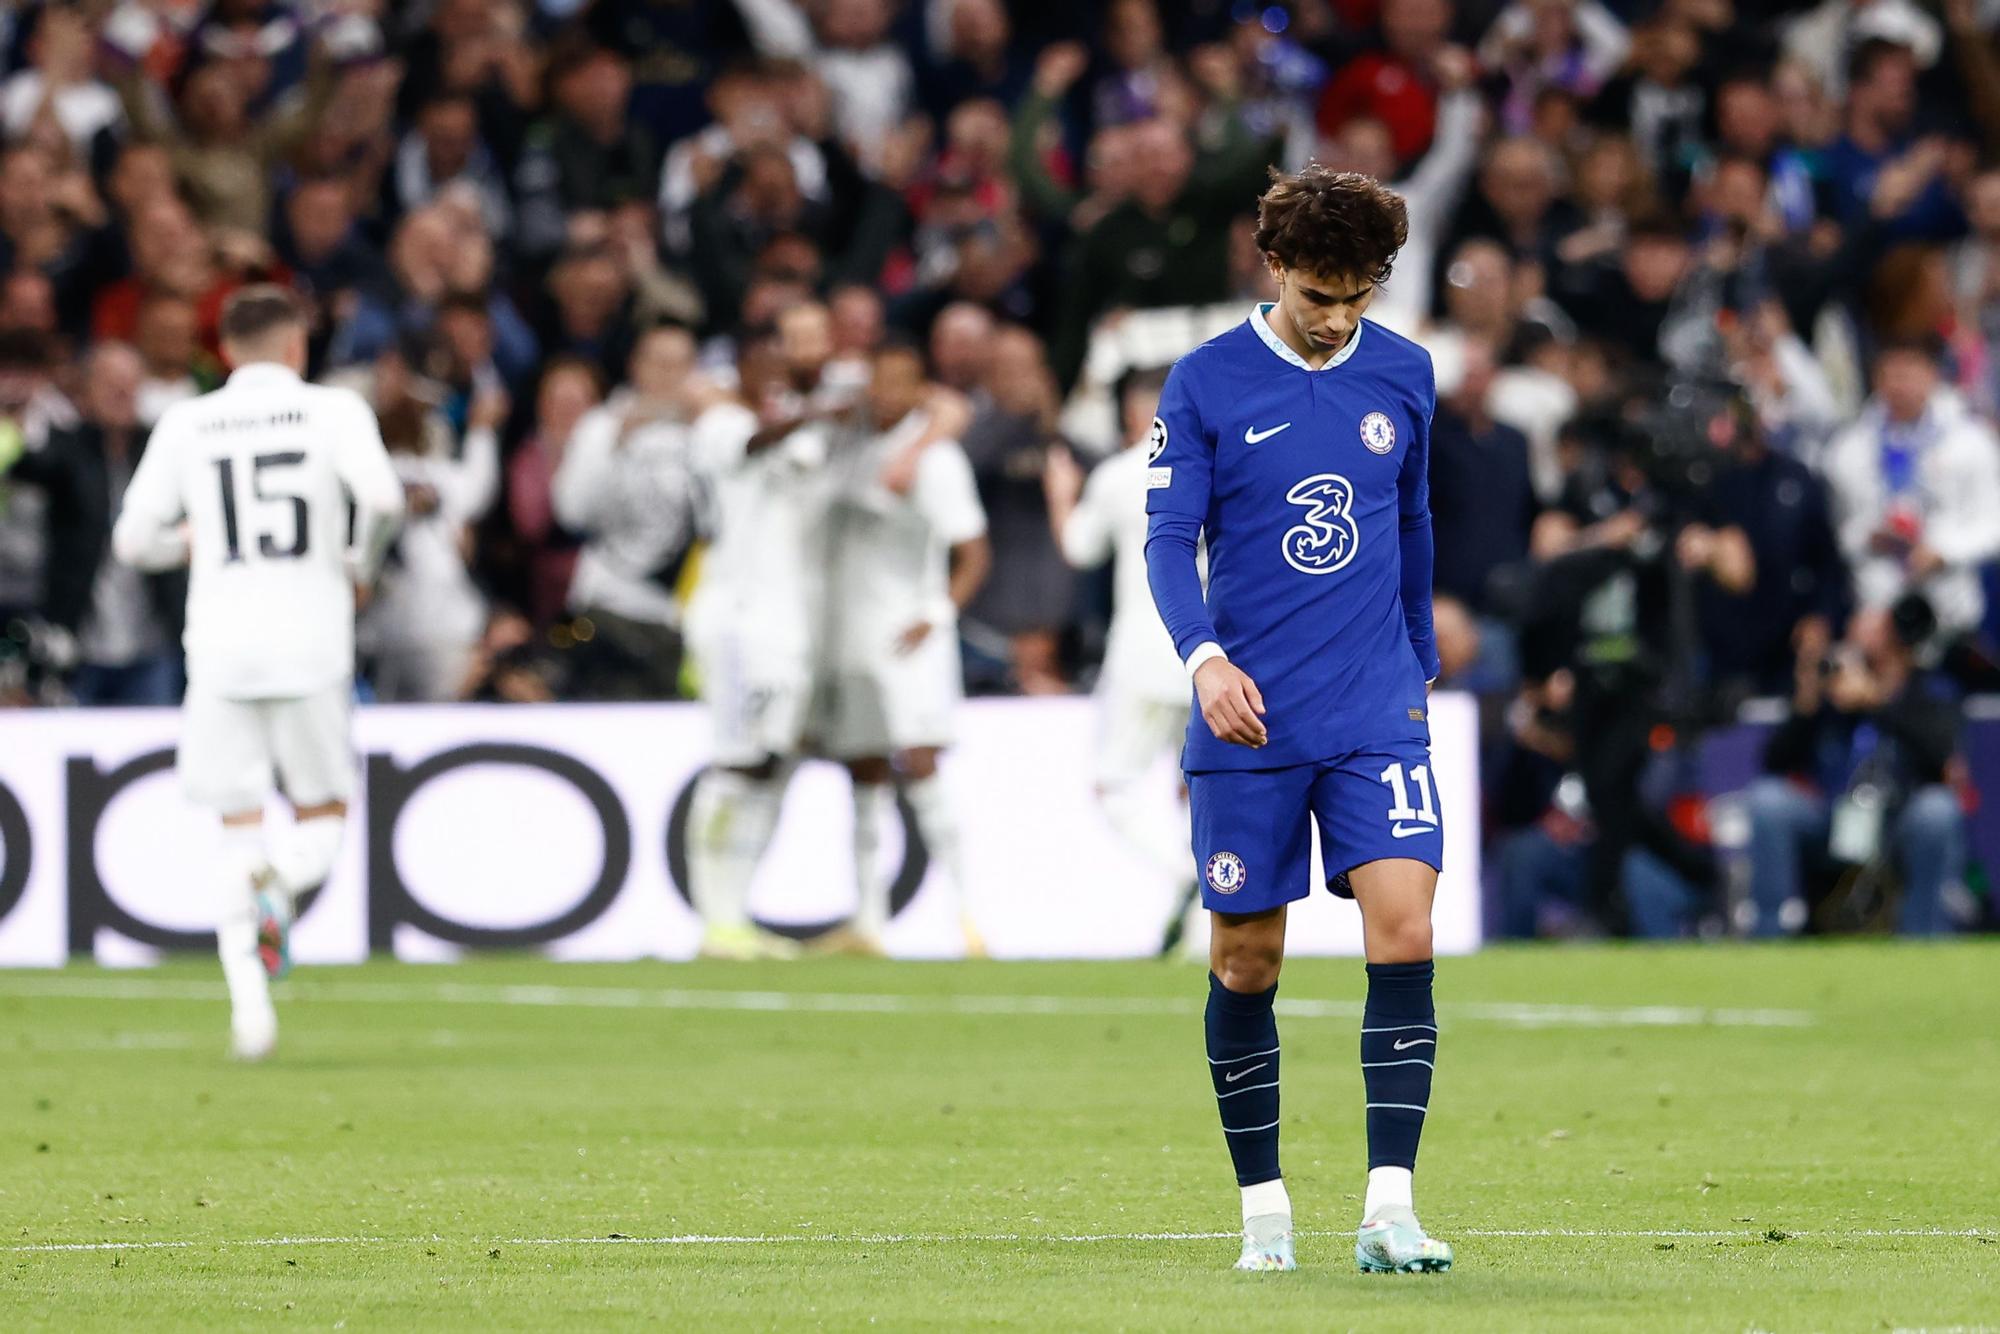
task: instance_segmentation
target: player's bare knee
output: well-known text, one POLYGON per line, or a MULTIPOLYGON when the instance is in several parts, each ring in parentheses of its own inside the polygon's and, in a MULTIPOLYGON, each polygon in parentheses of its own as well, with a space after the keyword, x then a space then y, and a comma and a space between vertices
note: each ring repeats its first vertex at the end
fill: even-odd
POLYGON ((1277 984, 1282 964, 1282 950, 1256 945, 1238 945, 1218 949, 1211 960, 1212 969, 1227 990, 1243 994, 1250 994, 1266 991, 1277 984))
POLYGON ((1385 920, 1368 922, 1366 932, 1368 958, 1370 962, 1383 963, 1420 962, 1431 958, 1433 951, 1432 926, 1427 912, 1384 914, 1385 920))
POLYGON ((1282 965, 1284 936, 1282 914, 1268 914, 1239 918, 1217 913, 1211 939, 1211 969, 1227 990, 1245 994, 1266 991, 1277 983, 1282 965))
POLYGON ((938 770, 939 750, 934 747, 919 747, 901 752, 897 758, 896 769, 906 780, 919 781, 934 777, 938 770))

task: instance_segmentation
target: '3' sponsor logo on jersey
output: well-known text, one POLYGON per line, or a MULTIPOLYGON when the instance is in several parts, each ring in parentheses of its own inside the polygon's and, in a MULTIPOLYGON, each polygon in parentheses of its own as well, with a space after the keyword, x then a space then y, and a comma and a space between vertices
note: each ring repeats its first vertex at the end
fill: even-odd
POLYGON ((1300 523, 1283 533, 1282 552, 1287 563, 1304 574, 1317 575, 1333 573, 1350 563, 1359 547, 1359 531, 1350 513, 1354 495, 1353 485, 1339 474, 1327 473, 1311 476, 1295 484, 1286 494, 1286 500, 1307 510, 1300 523))

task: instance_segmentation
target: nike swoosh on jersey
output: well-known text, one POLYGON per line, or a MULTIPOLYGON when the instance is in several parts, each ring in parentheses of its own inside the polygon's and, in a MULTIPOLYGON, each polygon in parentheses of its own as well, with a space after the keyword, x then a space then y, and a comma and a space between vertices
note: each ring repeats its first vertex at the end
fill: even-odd
POLYGON ((1254 445, 1290 427, 1294 423, 1287 421, 1281 425, 1261 431, 1247 428, 1244 434, 1245 443, 1254 445))
POLYGON ((1398 823, 1393 826, 1391 832, 1393 837, 1400 839, 1435 832, 1435 826, 1420 824, 1406 824, 1398 823))
POLYGON ((1428 1044, 1435 1045, 1435 1039, 1414 1039, 1412 1040, 1396 1040, 1393 1044, 1393 1049, 1398 1052, 1415 1046, 1428 1044))
POLYGON ((1249 1074, 1267 1067, 1269 1063, 1264 1062, 1242 1071, 1224 1074, 1225 1083, 1233 1083, 1249 1074))

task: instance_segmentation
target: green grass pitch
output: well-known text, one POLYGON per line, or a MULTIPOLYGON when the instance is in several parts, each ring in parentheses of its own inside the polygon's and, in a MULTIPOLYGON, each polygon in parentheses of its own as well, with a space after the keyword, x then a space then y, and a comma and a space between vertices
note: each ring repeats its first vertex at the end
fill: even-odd
POLYGON ((1363 1152, 1355 1028, 1363 978, 1357 961, 1294 961, 1283 982, 1285 1164, 1301 1231, 1296 1275, 1233 1274, 1237 1205, 1200 1049, 1201 971, 1157 964, 564 965, 507 957, 450 966, 304 970, 281 988, 281 1052, 263 1068, 223 1060, 225 1010, 212 961, 186 960, 149 972, 0 973, 0 1329, 606 1329, 910 1328, 1804 1331, 2000 1327, 2000 947, 1855 945, 1504 950, 1440 965, 1442 1048, 1417 1195, 1427 1226, 1458 1246, 1457 1270, 1445 1276, 1361 1276, 1351 1261, 1363 1152))

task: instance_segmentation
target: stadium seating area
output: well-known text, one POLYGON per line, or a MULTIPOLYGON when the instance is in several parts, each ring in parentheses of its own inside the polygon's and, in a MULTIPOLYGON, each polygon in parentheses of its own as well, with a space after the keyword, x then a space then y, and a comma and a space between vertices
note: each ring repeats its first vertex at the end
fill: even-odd
MULTIPOLYGON (((227 293, 252 280, 291 284, 312 302, 315 374, 365 391, 403 471, 413 516, 362 629, 366 688, 387 701, 661 698, 677 688, 594 626, 572 572, 592 544, 636 540, 670 552, 662 584, 697 579, 699 530, 608 532, 565 502, 565 445, 588 412, 676 427, 686 408, 648 369, 646 331, 666 323, 695 333, 701 376, 729 382, 739 348, 800 302, 826 302, 840 365, 899 332, 928 348, 933 377, 971 401, 966 441, 990 518, 997 565, 962 626, 970 689, 1056 694, 1088 687, 1103 644, 1109 582, 1067 568, 1051 524, 1093 463, 1121 444, 1110 392, 1124 370, 1166 362, 1271 295, 1250 231, 1267 167, 1319 160, 1394 181, 1410 203, 1410 242, 1369 315, 1428 347, 1439 373, 1432 465, 1444 682, 1487 699, 1492 828, 1541 840, 1516 857, 1533 886, 1573 882, 1563 774, 1596 772, 1605 858, 1636 849, 1663 892, 1711 877, 1670 796, 1607 800, 1603 772, 1642 768, 1752 697, 1789 699, 1801 715, 1886 720, 1913 688, 1950 702, 1993 687, 2000 499, 2000 6, 1984 0, 1752 3, 1742 0, 1313 0, 1033 4, 995 0, 216 0, 14 6, 0 22, 0 704, 169 703, 178 697, 176 590, 109 567, 104 540, 125 472, 105 448, 221 378, 214 326, 227 293)), ((1899 794, 1967 789, 1951 714, 1898 776, 1899 794)), ((1510 899, 1514 930, 1563 930, 1565 892, 1510 899)), ((1807 774, 1825 747, 1795 735, 1772 769, 1807 774)), ((1795 929, 1775 899, 1745 929, 1795 929)))

